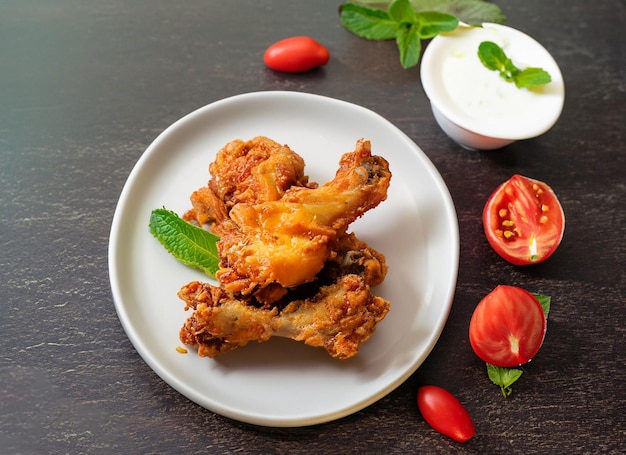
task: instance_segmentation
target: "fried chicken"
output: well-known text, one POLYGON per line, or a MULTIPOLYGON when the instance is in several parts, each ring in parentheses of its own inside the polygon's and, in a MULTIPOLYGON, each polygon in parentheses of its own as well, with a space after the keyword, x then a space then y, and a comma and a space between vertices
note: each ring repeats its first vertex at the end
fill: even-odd
POLYGON ((316 188, 293 186, 286 190, 280 199, 251 204, 241 202, 234 205, 229 213, 229 220, 225 220, 215 231, 221 238, 217 245, 221 261, 221 267, 216 276, 222 287, 229 292, 248 294, 276 283, 285 288, 293 287, 313 280, 324 264, 336 254, 336 239, 346 231, 349 224, 368 210, 376 206, 386 198, 390 177, 387 163, 382 157, 372 156, 369 141, 358 141, 355 151, 342 155, 339 168, 333 180, 316 188))
POLYGON ((253 204, 280 199, 286 190, 295 186, 308 186, 308 179, 304 173, 304 159, 287 147, 261 135, 248 141, 234 140, 219 150, 214 161, 209 166, 209 171, 212 177, 206 186, 199 189, 190 195, 193 208, 183 216, 189 221, 195 221, 200 225, 221 223, 226 219, 231 208, 238 203, 253 204))
POLYGON ((180 337, 184 343, 198 348, 199 355, 212 357, 237 348, 253 340, 262 342, 273 336, 283 336, 324 348, 334 357, 343 359, 355 355, 360 344, 371 336, 377 324, 389 311, 389 302, 372 294, 371 287, 382 283, 387 271, 384 256, 346 231, 350 223, 386 199, 391 176, 387 162, 381 157, 372 155, 369 141, 358 140, 354 151, 342 155, 335 178, 323 185, 308 182, 302 158, 287 147, 262 136, 248 141, 233 141, 220 150, 209 168, 211 177, 208 184, 191 195, 192 207, 184 216, 188 221, 207 226, 221 238, 217 244, 221 267, 216 274, 219 286, 194 281, 180 289, 179 296, 193 312, 181 330, 180 337))
POLYGON ((361 343, 368 339, 374 331, 377 323, 383 319, 389 310, 390 302, 371 294, 371 286, 381 283, 386 273, 384 257, 351 234, 343 237, 337 261, 329 261, 318 284, 300 287, 270 308, 258 306, 253 297, 245 296, 234 297, 223 289, 206 283, 192 282, 180 289, 179 296, 194 312, 181 329, 180 337, 185 344, 197 347, 199 355, 213 357, 245 345, 251 341, 263 342, 274 336, 288 337, 312 346, 325 348, 331 356, 344 360, 355 355, 361 343))

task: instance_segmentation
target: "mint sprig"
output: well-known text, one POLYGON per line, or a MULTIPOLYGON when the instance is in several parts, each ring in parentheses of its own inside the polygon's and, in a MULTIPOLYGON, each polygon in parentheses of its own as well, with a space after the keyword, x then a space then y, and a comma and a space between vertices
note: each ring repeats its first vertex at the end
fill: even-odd
POLYGON ((153 210, 150 217, 149 225, 152 235, 177 259, 184 264, 201 270, 211 277, 215 278, 215 273, 219 268, 219 258, 216 244, 219 237, 206 230, 189 223, 178 216, 175 212, 163 208, 153 210))
MULTIPOLYGON (((516 382, 521 376, 523 372, 522 370, 515 368, 500 367, 487 363, 486 362, 488 376, 491 381, 496 385, 500 387, 502 395, 506 398, 512 394, 512 384, 516 382)), ((550 312, 551 297, 549 296, 533 293, 534 297, 538 300, 544 312, 546 319, 548 318, 549 310, 550 312)))
POLYGON ((502 78, 509 82, 514 82, 518 88, 532 88, 541 86, 551 82, 551 77, 549 73, 540 68, 530 67, 523 69, 519 69, 507 55, 501 47, 495 43, 490 41, 485 41, 480 43, 478 51, 478 57, 485 67, 490 70, 499 72, 502 78))
POLYGON ((435 37, 438 33, 455 30, 458 25, 458 19, 451 14, 434 11, 415 12, 409 0, 393 0, 386 11, 349 2, 340 6, 340 18, 342 23, 346 28, 360 37, 372 40, 388 40, 395 39, 400 53, 400 61, 403 68, 408 69, 418 64, 422 46, 420 41, 435 37))

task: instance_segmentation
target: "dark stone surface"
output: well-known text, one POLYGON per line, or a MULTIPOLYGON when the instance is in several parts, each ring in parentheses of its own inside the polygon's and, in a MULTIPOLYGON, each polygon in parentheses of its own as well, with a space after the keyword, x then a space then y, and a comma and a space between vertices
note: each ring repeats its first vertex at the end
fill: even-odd
POLYGON ((622 453, 626 447, 626 263, 626 209, 624 35, 626 6, 623 1, 551 0, 499 1, 509 24, 532 35, 553 53, 565 77, 567 100, 560 122, 543 137, 514 144, 499 152, 467 152, 450 142, 435 124, 419 80, 419 69, 401 70, 394 42, 366 42, 344 30, 337 17, 338 1, 294 2, 286 0, 228 1, 19 0, 0 5, 0 309, 1 320, 0 391, 0 453, 622 453), (461 254, 457 290, 449 320, 435 349, 418 371, 388 396, 356 414, 331 423, 302 428, 263 428, 231 421, 195 405, 163 382, 137 355, 119 323, 110 292, 107 262, 108 234, 119 193, 138 158, 157 135, 177 119, 203 105, 228 96, 258 90, 292 90, 322 94, 363 105, 385 116, 413 139, 433 161, 449 187, 460 219, 461 254), (516 385, 513 397, 503 399, 468 344, 467 329, 473 308, 485 294, 502 282, 553 296, 546 343, 516 385), (548 182, 560 197, 567 219, 566 235, 557 253, 545 263, 525 269, 506 264, 490 249, 482 232, 481 209, 490 191, 516 172, 548 182), (423 383, 439 384, 461 398, 476 421, 477 437, 463 446, 432 431, 420 417, 415 405, 416 388, 423 383), (304 75, 277 74, 263 66, 262 53, 269 43, 299 33, 316 37, 332 51, 328 66, 304 75))

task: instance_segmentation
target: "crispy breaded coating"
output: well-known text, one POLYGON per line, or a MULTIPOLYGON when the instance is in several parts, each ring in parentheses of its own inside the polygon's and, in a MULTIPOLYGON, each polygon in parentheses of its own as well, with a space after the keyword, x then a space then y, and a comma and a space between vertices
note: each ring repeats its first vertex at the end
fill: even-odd
POLYGON ((236 298, 222 289, 207 283, 193 282, 180 289, 179 296, 186 303, 186 307, 195 310, 181 330, 181 339, 184 343, 198 348, 198 355, 212 357, 245 345, 251 341, 263 342, 274 336, 288 337, 312 346, 325 348, 331 356, 344 360, 355 355, 361 343, 368 339, 375 330, 376 324, 384 318, 390 307, 389 302, 372 294, 371 286, 382 282, 386 273, 386 266, 382 256, 351 235, 346 235, 337 261, 332 261, 328 263, 317 285, 309 285, 294 291, 281 301, 270 307, 262 306, 250 296, 240 296, 236 298))
POLYGON ((216 275, 219 286, 195 282, 182 287, 178 295, 193 312, 181 330, 180 337, 184 344, 197 347, 199 355, 212 357, 245 345, 250 341, 264 342, 273 336, 286 336, 313 346, 324 347, 332 357, 344 359, 356 354, 361 343, 369 338, 389 310, 390 303, 372 294, 371 287, 381 284, 388 270, 384 256, 345 230, 353 221, 386 199, 391 177, 387 162, 380 156, 372 155, 369 141, 358 140, 354 151, 342 155, 335 178, 320 186, 309 182, 304 172, 304 160, 287 147, 264 137, 258 137, 246 142, 237 140, 225 145, 209 168, 211 176, 207 186, 193 192, 191 199, 193 208, 185 214, 186 220, 209 227, 220 239, 217 245, 221 266, 216 275))
POLYGON ((287 146, 279 144, 269 138, 258 136, 248 141, 234 140, 224 146, 217 154, 215 160, 208 166, 211 177, 206 187, 202 187, 191 195, 192 209, 183 216, 189 221, 194 220, 201 225, 225 221, 232 206, 239 203, 253 204, 280 199, 286 190, 295 186, 307 186, 308 180, 304 173, 304 160, 287 146))

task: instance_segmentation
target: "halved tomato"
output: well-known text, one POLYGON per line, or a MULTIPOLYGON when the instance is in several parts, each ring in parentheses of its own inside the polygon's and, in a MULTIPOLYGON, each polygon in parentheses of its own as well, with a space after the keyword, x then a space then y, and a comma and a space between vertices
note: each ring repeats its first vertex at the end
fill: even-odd
POLYGON ((528 362, 535 356, 543 342, 547 328, 547 320, 541 304, 533 294, 519 287, 500 285, 481 300, 475 309, 469 324, 469 335, 470 343, 477 356, 486 362, 499 367, 514 367, 528 362))
POLYGON ((484 208, 482 217, 485 234, 492 248, 504 259, 516 265, 526 265, 542 262, 552 255, 561 242, 564 231, 564 213, 560 203, 552 189, 543 182, 519 175, 515 175, 498 187, 489 198, 484 208))

